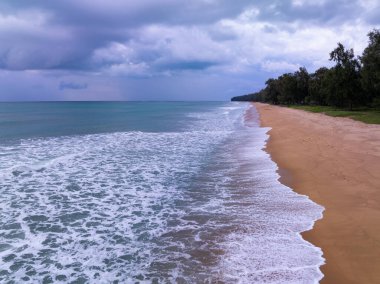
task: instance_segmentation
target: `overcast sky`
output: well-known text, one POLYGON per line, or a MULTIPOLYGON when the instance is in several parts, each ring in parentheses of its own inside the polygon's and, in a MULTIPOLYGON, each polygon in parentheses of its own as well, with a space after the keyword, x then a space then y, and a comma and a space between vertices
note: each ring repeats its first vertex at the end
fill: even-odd
POLYGON ((312 71, 329 63, 328 54, 336 45, 338 41, 354 49, 359 56, 367 44, 367 34, 371 29, 380 27, 380 0, 257 0, 88 0, 0 0, 0 100, 221 100, 261 89, 266 79, 283 73, 296 71, 301 65, 312 71))

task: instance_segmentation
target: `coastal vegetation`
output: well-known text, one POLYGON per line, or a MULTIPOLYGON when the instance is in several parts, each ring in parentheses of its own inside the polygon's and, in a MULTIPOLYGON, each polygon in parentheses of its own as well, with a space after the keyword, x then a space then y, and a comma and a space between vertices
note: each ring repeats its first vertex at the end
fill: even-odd
POLYGON ((323 113, 330 116, 337 117, 349 117, 349 118, 371 124, 380 124, 380 109, 370 108, 357 108, 353 110, 343 109, 338 108, 329 106, 307 105, 288 105, 292 108, 299 109, 316 113, 323 113))
POLYGON ((343 44, 338 43, 336 48, 330 54, 330 60, 336 64, 332 68, 322 67, 318 69, 313 73, 309 73, 305 67, 302 67, 294 73, 286 73, 275 79, 271 78, 265 82, 266 87, 258 92, 242 96, 232 98, 232 101, 252 101, 291 106, 315 112, 322 112, 334 116, 346 116, 369 123, 380 123, 380 29, 375 29, 368 33, 369 41, 361 56, 355 56, 353 49, 346 48, 343 44))

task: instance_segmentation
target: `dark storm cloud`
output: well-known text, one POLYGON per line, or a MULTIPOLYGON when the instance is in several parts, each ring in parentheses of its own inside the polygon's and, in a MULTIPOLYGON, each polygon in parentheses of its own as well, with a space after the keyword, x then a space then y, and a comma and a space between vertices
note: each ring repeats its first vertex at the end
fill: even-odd
POLYGON ((358 1, 347 0, 321 1, 295 1, 286 0, 282 1, 273 1, 268 6, 268 2, 263 2, 256 6, 260 9, 259 19, 272 22, 280 22, 299 21, 314 22, 321 25, 332 24, 336 21, 340 21, 340 23, 347 21, 351 21, 361 16, 362 8, 358 5, 358 1))
POLYGON ((215 66, 219 64, 217 62, 203 61, 178 61, 180 62, 175 62, 157 65, 156 67, 161 70, 204 70, 213 66, 215 66))
MULTIPOLYGON (((91 61, 91 57, 96 49, 102 48, 113 42, 130 43, 142 27, 153 24, 169 26, 197 26, 201 29, 207 30, 207 26, 223 19, 233 19, 249 8, 256 8, 258 12, 256 20, 274 23, 281 22, 309 21, 322 25, 336 21, 352 21, 361 17, 365 8, 356 1, 341 0, 331 1, 292 1, 288 0, 274 1, 240 1, 218 0, 179 1, 171 0, 155 1, 151 0, 129 1, 116 0, 112 1, 88 0, 78 1, 74 0, 56 1, 3 0, 0 4, 0 13, 2 17, 0 39, 0 68, 12 70, 37 69, 90 70, 99 70, 102 66, 91 61)), ((212 39, 216 42, 236 39, 236 34, 213 30, 209 32, 212 39)), ((150 54, 158 52, 148 48, 148 54, 141 53, 133 59, 151 65, 150 54)), ((362 21, 379 22, 378 13, 372 11, 370 17, 362 17, 362 21)), ((204 69, 195 64, 193 68, 188 64, 182 64, 184 69, 204 69)), ((171 64, 176 71, 181 66, 181 62, 171 64)), ((292 30, 296 31, 297 27, 287 27, 292 30)), ((163 56, 159 54, 155 57, 163 56)))
POLYGON ((240 0, 236 1, 222 0, 211 0, 179 1, 169 0, 155 1, 151 0, 129 1, 116 0, 112 1, 86 0, 82 1, 68 0, 49 1, 43 0, 3 0, 0 7, 3 12, 9 14, 26 9, 39 9, 45 11, 53 12, 55 16, 52 22, 66 25, 101 27, 134 27, 145 24, 154 23, 181 24, 207 24, 225 18, 234 18, 249 7, 257 7, 260 11, 260 18, 267 20, 293 20, 297 19, 324 20, 331 20, 337 17, 351 20, 361 16, 363 8, 359 1, 345 0, 308 1, 274 0, 270 1, 264 0, 240 0))
POLYGON ((88 86, 89 85, 85 83, 69 82, 62 81, 59 85, 59 89, 62 90, 68 89, 77 90, 86 89, 88 86))
MULTIPOLYGON (((122 99, 125 90, 129 97, 134 97, 126 89, 136 85, 125 85, 122 80, 145 80, 143 86, 135 89, 140 92, 145 88, 145 93, 153 93, 147 88, 162 84, 162 89, 174 92, 179 85, 173 86, 175 79, 180 76, 182 85, 194 86, 194 76, 217 77, 218 80, 204 80, 199 90, 205 91, 209 81, 211 91, 213 82, 228 81, 239 82, 243 92, 250 91, 247 86, 262 84, 257 82, 249 83, 247 78, 262 79, 260 74, 271 76, 303 66, 313 69, 327 64, 329 52, 339 40, 360 52, 366 46, 366 32, 380 25, 380 2, 376 0, 235 0, 197 0, 189 1, 167 0, 33 0, 0 0, 0 88, 15 91, 34 88, 15 87, 13 77, 30 87, 36 79, 43 86, 46 94, 57 92, 60 99, 70 94, 61 90, 76 90, 74 95, 87 92, 89 98, 101 98, 103 93, 114 94, 116 99, 122 99), (79 84, 74 82, 89 82, 89 87, 79 84), (244 85, 237 78, 246 78, 244 85), (236 75, 235 79, 225 79, 236 75), (148 85, 148 80, 156 82, 148 85)), ((0 91, 0 100, 4 96, 0 91)))
POLYGON ((53 22, 63 24, 82 26, 90 24, 93 27, 104 27, 104 25, 115 28, 120 27, 134 27, 145 24, 154 23, 183 24, 202 24, 213 22, 222 18, 234 17, 243 11, 253 1, 230 1, 226 0, 214 1, 204 1, 200 0, 192 1, 181 1, 169 0, 155 1, 151 0, 129 1, 116 0, 112 1, 87 0, 81 1, 70 0, 52 1, 38 0, 34 1, 22 0, 3 0, 0 7, 5 12, 10 14, 16 11, 27 9, 39 9, 52 12, 55 14, 53 22))

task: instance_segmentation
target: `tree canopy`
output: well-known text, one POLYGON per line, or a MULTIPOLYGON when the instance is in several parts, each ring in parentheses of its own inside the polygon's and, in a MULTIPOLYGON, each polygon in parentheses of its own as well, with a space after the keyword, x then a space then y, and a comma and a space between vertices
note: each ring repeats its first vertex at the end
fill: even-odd
POLYGON ((298 104, 327 105, 344 108, 351 108, 361 106, 367 106, 380 107, 380 30, 375 29, 368 33, 369 41, 361 57, 356 57, 353 49, 346 49, 342 43, 338 43, 336 48, 330 52, 330 60, 336 63, 332 68, 323 67, 319 68, 313 73, 309 74, 305 67, 302 67, 294 73, 287 73, 282 75, 277 78, 270 78, 265 83, 266 87, 258 92, 247 95, 232 98, 233 101, 257 101, 275 104, 298 104))

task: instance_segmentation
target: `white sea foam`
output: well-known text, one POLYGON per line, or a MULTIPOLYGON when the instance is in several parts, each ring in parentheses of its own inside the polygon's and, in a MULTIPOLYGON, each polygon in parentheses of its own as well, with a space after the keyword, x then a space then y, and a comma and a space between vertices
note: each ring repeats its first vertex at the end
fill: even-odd
MULTIPOLYGON (((319 269, 324 262, 320 248, 314 246, 303 239, 299 233, 312 229, 314 222, 322 217, 323 208, 313 202, 306 196, 297 194, 278 181, 277 166, 263 149, 268 138, 269 128, 258 128, 257 124, 249 121, 252 133, 246 132, 240 132, 240 136, 236 137, 229 146, 239 150, 227 152, 235 165, 226 175, 238 177, 225 186, 233 188, 229 199, 241 201, 236 204, 226 207, 233 212, 231 214, 242 215, 238 220, 241 224, 242 231, 229 234, 223 244, 227 252, 221 261, 223 278, 233 282, 244 283, 317 283, 323 276, 319 269), (241 204, 245 204, 245 210, 242 210, 241 204), (245 143, 238 143, 239 139, 245 143)), ((250 112, 256 112, 252 108, 250 112)))
POLYGON ((121 281, 127 283, 176 282, 205 283, 220 280, 233 283, 313 283, 322 277, 318 267, 323 263, 320 250, 302 239, 299 233, 312 227, 314 221, 321 217, 322 208, 314 204, 306 197, 295 193, 277 181, 276 166, 262 149, 267 138, 266 130, 255 124, 245 127, 241 124, 241 118, 246 106, 236 103, 207 112, 193 113, 189 115, 198 119, 181 132, 135 132, 100 134, 24 140, 17 146, 0 146, 0 245, 0 280, 43 282, 48 280, 104 282, 121 281))

